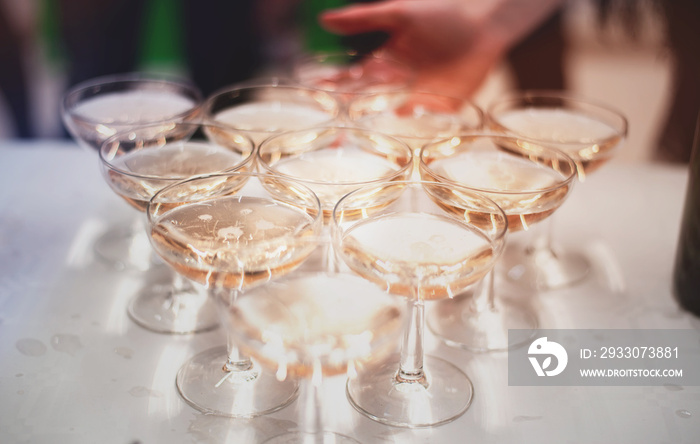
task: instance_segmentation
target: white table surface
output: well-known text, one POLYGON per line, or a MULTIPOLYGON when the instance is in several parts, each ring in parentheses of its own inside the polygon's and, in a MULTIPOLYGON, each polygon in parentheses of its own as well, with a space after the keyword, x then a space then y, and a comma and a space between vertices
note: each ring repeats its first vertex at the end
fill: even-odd
MULTIPOLYGON (((93 258, 92 243, 108 225, 131 216, 133 212, 108 187, 99 174, 96 155, 79 148, 73 142, 41 141, 26 143, 6 141, 0 144, 0 443, 255 443, 295 427, 300 400, 275 414, 248 420, 203 415, 180 400, 173 380, 180 364, 199 351, 224 343, 222 330, 185 336, 156 334, 138 327, 127 317, 125 305, 140 283, 138 272, 116 271, 93 258)), ((671 295, 671 275, 687 176, 687 168, 644 164, 611 163, 578 186, 556 216, 556 236, 569 246, 580 248, 599 258, 599 265, 585 283, 568 289, 547 292, 537 297, 543 328, 661 328, 700 329, 700 320, 680 310, 671 295)), ((700 443, 700 387, 508 387, 506 354, 473 354, 444 346, 428 333, 428 352, 452 360, 469 374, 475 386, 475 399, 469 410, 456 421, 439 427, 414 430, 380 425, 359 415, 345 400, 343 377, 326 380, 326 428, 350 435, 366 443, 700 443)))

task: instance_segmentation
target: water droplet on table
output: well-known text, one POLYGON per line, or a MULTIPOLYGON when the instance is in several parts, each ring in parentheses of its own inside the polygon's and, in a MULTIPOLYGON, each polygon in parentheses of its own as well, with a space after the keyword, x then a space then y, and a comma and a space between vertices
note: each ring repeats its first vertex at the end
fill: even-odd
POLYGON ((159 397, 162 395, 158 392, 143 386, 135 386, 130 389, 128 393, 135 397, 148 397, 152 396, 155 397, 159 397))
POLYGON ((116 354, 121 356, 126 359, 130 359, 132 358, 134 353, 133 350, 126 347, 118 347, 113 350, 116 354))
POLYGON ((676 410, 676 415, 680 417, 685 419, 690 418, 692 417, 692 413, 687 410, 683 409, 679 409, 681 410, 676 410))
POLYGON ((82 345, 78 336, 73 335, 61 334, 55 334, 51 339, 51 345, 53 349, 57 351, 66 353, 72 356, 74 356, 76 352, 82 348, 82 345))
POLYGON ((516 416, 514 417, 513 418, 513 422, 521 422, 532 421, 541 420, 543 416, 516 416))
POLYGON ((47 348, 41 341, 35 339, 29 338, 24 338, 16 341, 16 347, 18 351, 24 355, 33 357, 45 355, 47 348))

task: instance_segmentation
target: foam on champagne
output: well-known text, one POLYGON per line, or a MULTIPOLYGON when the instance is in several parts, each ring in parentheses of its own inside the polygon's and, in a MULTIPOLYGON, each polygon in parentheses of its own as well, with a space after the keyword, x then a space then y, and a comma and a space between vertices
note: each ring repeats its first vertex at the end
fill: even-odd
POLYGON ((113 164, 116 168, 139 175, 145 175, 163 178, 186 178, 195 175, 216 172, 236 165, 244 159, 241 154, 221 146, 191 142, 184 143, 175 143, 160 147, 134 150, 116 159, 113 164))
POLYGON ((379 156, 356 149, 330 149, 328 150, 318 150, 307 152, 301 155, 285 159, 275 164, 275 168, 278 172, 305 180, 329 183, 345 183, 366 181, 383 177, 399 169, 397 165, 379 156))
POLYGON ((303 104, 288 102, 265 101, 261 102, 243 104, 223 110, 214 116, 217 121, 233 126, 238 129, 247 131, 278 132, 314 126, 331 120, 331 116, 323 110, 303 104))
POLYGON ((108 126, 109 124, 122 125, 141 124, 163 120, 171 116, 182 114, 193 108, 196 104, 192 99, 166 91, 144 90, 134 90, 130 91, 109 93, 85 100, 76 106, 72 113, 108 126))
POLYGON ((359 183, 388 177, 399 170, 401 166, 387 159, 380 155, 371 153, 354 146, 333 148, 309 151, 297 156, 286 158, 274 164, 274 168, 278 172, 304 181, 314 192, 321 202, 325 217, 329 217, 334 206, 341 197, 357 188, 359 183))
POLYGON ((353 241, 363 245, 366 250, 372 252, 379 260, 418 263, 450 264, 466 260, 475 253, 491 247, 489 241, 477 232, 466 228, 463 224, 454 221, 446 217, 417 213, 399 214, 382 217, 367 223, 361 223, 350 231, 353 241))
POLYGON ((350 268, 369 279, 387 283, 392 291, 407 296, 417 287, 421 297, 428 299, 446 297, 457 293, 483 275, 486 270, 485 264, 492 260, 494 253, 492 244, 486 237, 475 229, 450 217, 425 213, 393 213, 369 219, 358 223, 347 231, 344 237, 341 252, 350 268))
POLYGON ((500 115, 499 120, 503 126, 517 132, 521 135, 530 138, 558 143, 592 143, 617 136, 617 131, 609 125, 597 119, 592 118, 578 112, 565 109, 529 108, 529 109, 509 111, 500 115))
POLYGON ((459 117, 446 114, 430 113, 403 115, 391 112, 387 112, 367 116, 357 121, 365 127, 400 137, 416 139, 425 139, 429 140, 434 138, 443 136, 447 137, 457 133, 460 127, 459 117))
POLYGON ((155 193, 168 184, 165 180, 171 179, 171 183, 178 178, 182 180, 197 175, 222 171, 240 164, 243 160, 243 156, 239 153, 221 146, 192 142, 178 142, 159 147, 134 150, 112 161, 112 166, 121 171, 105 170, 105 176, 110 186, 131 205, 140 211, 145 211, 149 200, 155 193))
POLYGON ((463 185, 483 192, 504 210, 508 218, 510 232, 527 228, 531 225, 547 217, 561 204, 568 193, 569 185, 559 186, 565 178, 561 173, 544 165, 500 151, 465 151, 456 155, 434 161, 430 165, 431 170, 438 175, 463 185))
POLYGON ((434 161, 430 165, 431 170, 440 175, 466 186, 483 190, 510 192, 520 192, 545 190, 561 183, 563 176, 554 170, 538 163, 503 152, 493 151, 467 151, 451 157, 434 161))

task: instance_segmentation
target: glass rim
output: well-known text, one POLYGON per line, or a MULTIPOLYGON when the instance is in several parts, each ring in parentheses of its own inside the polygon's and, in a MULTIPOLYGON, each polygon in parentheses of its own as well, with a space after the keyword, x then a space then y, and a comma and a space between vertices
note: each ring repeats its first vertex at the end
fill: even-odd
POLYGON ((419 180, 405 180, 403 181, 386 181, 375 184, 367 185, 347 193, 336 203, 331 214, 332 228, 333 232, 344 231, 340 227, 338 220, 338 212, 342 205, 355 196, 367 190, 379 187, 401 185, 405 187, 424 187, 425 185, 450 189, 461 188, 461 191, 467 191, 481 200, 486 202, 501 215, 503 222, 502 227, 499 228, 496 234, 489 236, 489 239, 495 242, 503 242, 508 232, 508 217, 503 208, 483 192, 463 186, 458 183, 442 183, 433 181, 419 180))
POLYGON ((367 58, 375 60, 385 60, 407 69, 405 70, 412 75, 408 76, 414 78, 415 74, 409 65, 399 60, 395 57, 387 55, 383 52, 363 52, 351 49, 346 50, 317 51, 310 53, 304 53, 299 55, 292 61, 293 71, 304 62, 315 60, 322 60, 332 58, 339 58, 343 57, 351 59, 362 59, 367 58))
MULTIPOLYGON (((160 189, 150 198, 145 212, 150 225, 154 222, 151 207, 160 203, 156 201, 164 194, 171 191, 177 187, 185 185, 192 182, 207 180, 222 177, 229 177, 234 176, 247 177, 246 181, 252 178, 257 178, 261 183, 263 179, 272 179, 269 175, 253 172, 230 171, 226 172, 220 172, 208 174, 195 175, 183 180, 178 181, 160 189)), ((314 209, 317 210, 315 214, 310 214, 306 211, 313 219, 312 224, 323 224, 323 214, 321 202, 315 192, 310 188, 304 184, 298 181, 281 178, 295 183, 295 185, 300 186, 308 195, 314 203, 314 209)), ((208 196, 202 198, 201 201, 205 201, 212 198, 208 196)), ((238 191, 231 195, 238 195, 238 191)), ((282 200, 286 204, 290 203, 282 200)), ((319 235, 315 237, 323 238, 319 235)))
MULTIPOLYGON (((524 195, 536 193, 542 193, 553 192, 575 181, 578 174, 578 168, 574 159, 562 150, 555 148, 542 145, 542 142, 524 137, 505 134, 493 133, 476 133, 472 134, 466 133, 454 136, 432 141, 422 146, 418 157, 419 167, 419 171, 424 169, 431 174, 446 182, 455 184, 475 191, 497 195, 524 195), (443 175, 437 173, 430 166, 425 163, 423 153, 432 147, 448 143, 455 138, 486 139, 506 139, 516 141, 523 141, 530 144, 535 145, 540 149, 554 154, 569 165, 571 173, 555 185, 546 188, 508 191, 495 189, 483 188, 471 185, 467 185, 443 175)), ((524 148, 525 153, 528 148, 524 148)))
MULTIPOLYGON (((311 94, 322 94, 327 99, 334 104, 333 111, 329 117, 328 122, 335 120, 341 115, 341 105, 338 99, 334 95, 327 91, 293 83, 276 83, 272 82, 266 83, 247 83, 243 82, 218 89, 204 99, 201 105, 202 114, 204 119, 226 125, 227 124, 217 119, 211 112, 214 102, 224 97, 240 92, 262 90, 279 90, 300 91, 307 92, 311 94)), ((243 130, 238 128, 234 125, 228 124, 230 127, 244 131, 259 132, 273 134, 279 132, 274 130, 254 129, 247 129, 243 130)), ((232 109, 242 105, 235 105, 224 108, 227 109, 232 109)))
MULTIPOLYGON (((80 82, 70 87, 63 95, 60 102, 60 113, 65 116, 71 113, 71 119, 88 123, 101 124, 105 122, 90 117, 78 114, 72 114, 68 104, 73 97, 81 93, 100 86, 124 84, 136 84, 140 83, 157 85, 158 84, 175 86, 187 91, 192 94, 194 101, 193 106, 185 111, 154 120, 143 122, 143 124, 147 124, 171 121, 186 117, 202 107, 203 97, 202 93, 194 83, 184 78, 170 74, 166 74, 142 72, 132 72, 128 73, 112 74, 97 77, 80 82)), ((114 123, 113 126, 125 126, 131 124, 125 123, 114 123)))
POLYGON ((292 79, 284 75, 273 74, 269 75, 254 76, 244 80, 239 81, 222 86, 210 93, 207 97, 210 97, 219 93, 227 90, 240 89, 248 87, 267 87, 290 86, 302 86, 295 83, 292 79))
POLYGON ((377 131, 359 127, 347 126, 317 126, 298 130, 285 131, 271 136, 261 142, 255 154, 257 164, 271 174, 291 180, 295 180, 304 183, 322 186, 351 186, 355 185, 360 186, 388 181, 405 173, 413 167, 413 151, 407 143, 392 135, 377 131), (276 140, 280 138, 294 134, 302 134, 308 132, 322 131, 323 130, 334 130, 358 132, 375 134, 396 143, 406 150, 408 161, 399 170, 395 171, 388 175, 372 179, 360 181, 349 181, 329 182, 318 180, 306 179, 293 176, 278 171, 262 159, 262 150, 276 140))
MULTIPOLYGON (((325 62, 330 63, 330 60, 344 58, 351 61, 355 59, 360 60, 367 59, 379 61, 386 61, 403 72, 407 80, 405 86, 411 85, 415 82, 417 75, 415 71, 411 66, 395 57, 390 56, 381 51, 369 52, 366 53, 354 50, 340 50, 336 51, 321 51, 302 54, 295 58, 291 63, 291 77, 295 82, 310 88, 331 93, 349 95, 360 95, 364 93, 344 88, 330 89, 306 85, 300 78, 300 70, 310 62, 315 62, 321 64, 325 62)), ((355 63, 347 63, 345 64, 339 64, 336 66, 350 66, 355 63)), ((396 89, 391 89, 387 91, 396 91, 396 89)))
POLYGON ((349 109, 352 105, 352 104, 363 100, 367 100, 375 96, 398 96, 402 95, 409 96, 415 95, 422 96, 430 96, 448 99, 463 103, 469 105, 479 111, 483 114, 483 109, 472 100, 438 92, 417 89, 419 90, 403 90, 381 91, 376 91, 365 93, 360 96, 355 98, 347 105, 349 109))
MULTIPOLYGON (((484 110, 472 100, 435 92, 423 90, 413 90, 409 91, 403 90, 396 90, 392 91, 383 91, 371 92, 359 95, 353 98, 348 102, 346 114, 352 122, 357 122, 361 120, 352 117, 353 106, 360 103, 371 100, 377 97, 386 96, 415 96, 434 97, 442 99, 447 99, 461 104, 460 108, 456 114, 459 115, 467 108, 475 113, 478 121, 475 130, 481 129, 486 122, 486 114, 484 110)), ((392 132, 385 133, 397 137, 407 137, 424 138, 417 136, 406 136, 400 133, 392 132)), ((380 110, 375 112, 363 114, 361 117, 366 117, 372 115, 380 114, 385 110, 380 110)))
MULTIPOLYGON (((620 110, 608 104, 601 101, 581 96, 569 91, 563 90, 539 89, 531 89, 520 91, 512 91, 501 96, 492 101, 484 108, 486 121, 492 121, 500 124, 500 120, 494 116, 493 110, 500 106, 519 101, 530 99, 560 99, 576 105, 588 106, 595 110, 604 112, 619 120, 619 127, 616 125, 610 125, 618 136, 627 137, 629 129, 629 123, 625 114, 620 110)), ((560 144, 573 145, 581 144, 581 141, 568 140, 555 142, 560 144)), ((611 136, 595 139, 593 141, 605 140, 611 138, 611 136)), ((515 134, 519 134, 521 132, 506 128, 515 134)), ((545 140, 548 142, 554 142, 556 141, 545 140)))
MULTIPOLYGON (((228 126, 215 123, 203 122, 171 122, 176 127, 193 127, 193 134, 197 129, 209 127, 216 128, 229 132, 233 132, 242 137, 250 147, 250 152, 239 162, 235 165, 225 169, 214 172, 194 175, 172 177, 165 177, 157 175, 147 174, 140 174, 114 166, 113 159, 107 159, 105 151, 114 149, 120 144, 122 139, 127 138, 132 133, 136 131, 146 131, 150 129, 157 129, 162 127, 163 123, 159 124, 138 125, 126 130, 120 131, 106 139, 101 145, 98 151, 100 163, 110 170, 125 176, 134 178, 172 182, 179 182, 194 177, 212 174, 232 172, 245 167, 246 165, 254 163, 255 155, 257 150, 254 142, 249 136, 240 131, 228 126)), ((169 134, 167 131, 161 135, 167 138, 169 134)), ((159 146, 156 149, 170 144, 166 143, 165 145, 159 146)))

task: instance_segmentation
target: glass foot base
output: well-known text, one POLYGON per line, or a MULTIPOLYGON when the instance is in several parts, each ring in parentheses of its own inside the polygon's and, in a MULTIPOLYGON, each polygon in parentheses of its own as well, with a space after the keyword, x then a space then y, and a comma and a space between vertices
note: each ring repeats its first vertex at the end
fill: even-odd
POLYGON ((205 351, 189 359, 179 370, 176 379, 176 385, 181 396, 192 407, 206 414, 236 418, 248 418, 266 414, 279 410, 291 403, 298 395, 298 382, 294 380, 278 381, 273 373, 256 365, 251 371, 237 372, 226 372, 222 369, 228 358, 226 346, 219 346, 205 351))
POLYGON ((208 297, 206 293, 198 290, 192 285, 185 285, 181 288, 174 286, 172 281, 161 283, 152 283, 141 291, 130 303, 128 307, 128 314, 135 323, 144 328, 158 333, 175 334, 187 334, 208 331, 218 327, 220 319, 215 301, 208 297))
POLYGON ((365 368, 355 377, 348 380, 346 390, 349 401, 356 410, 373 420, 387 425, 412 428, 427 427, 443 424, 454 420, 463 414, 470 406, 473 398, 473 387, 470 379, 460 369, 448 362, 432 356, 424 356, 425 381, 417 382, 399 382, 396 377, 399 364, 399 356, 376 366, 365 368))
POLYGON ((469 294, 452 299, 446 299, 435 303, 427 315, 427 324, 431 331, 447 345, 475 352, 482 352, 503 351, 517 347, 533 339, 538 327, 538 318, 530 307, 505 299, 496 301, 495 309, 476 310, 470 293, 469 294), (521 330, 517 335, 513 332, 509 337, 509 329, 521 330))
POLYGON ((279 435, 264 441, 264 444, 360 444, 359 441, 347 436, 330 432, 314 433, 316 434, 301 432, 286 433, 288 434, 279 435))
POLYGON ((571 251, 554 251, 550 249, 530 249, 521 247, 518 251, 510 251, 504 256, 503 267, 506 271, 506 278, 510 281, 531 288, 543 291, 568 287, 583 281, 588 275, 591 267, 587 257, 582 253, 571 251))

